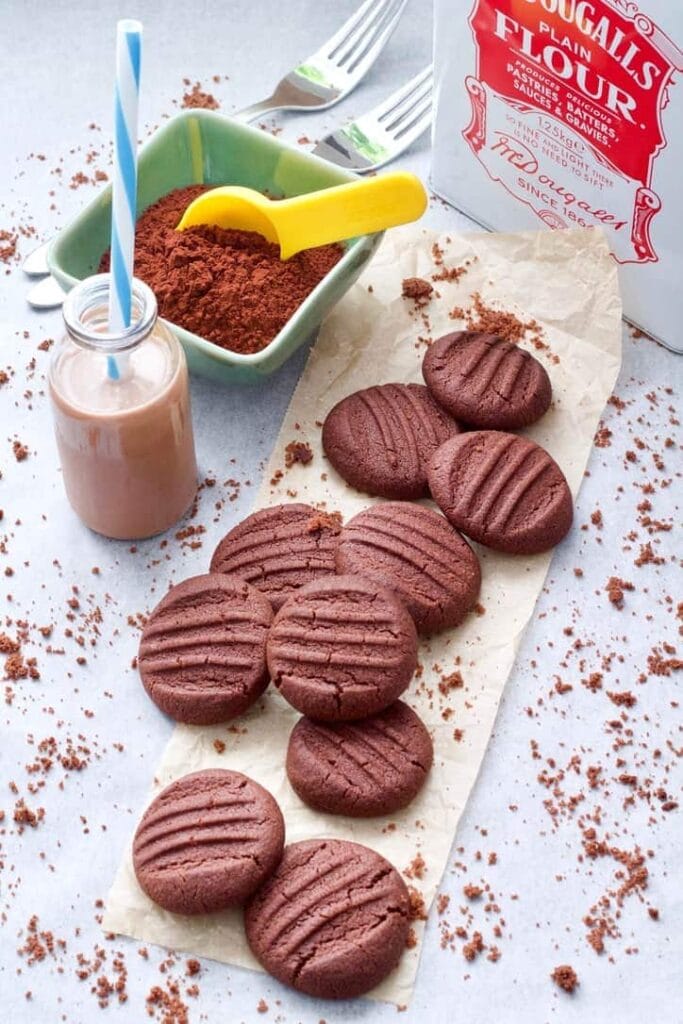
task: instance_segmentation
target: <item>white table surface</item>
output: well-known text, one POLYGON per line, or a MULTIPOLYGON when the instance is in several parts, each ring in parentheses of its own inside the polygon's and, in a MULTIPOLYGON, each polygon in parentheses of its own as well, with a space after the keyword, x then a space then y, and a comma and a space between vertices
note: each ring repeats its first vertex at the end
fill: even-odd
MULTIPOLYGON (((501 948, 501 960, 466 962, 459 950, 440 949, 440 919, 431 914, 414 999, 399 1020, 415 1022, 602 1022, 675 1024, 683 1020, 681 839, 680 812, 662 813, 657 799, 622 809, 627 789, 613 778, 629 770, 678 799, 681 787, 680 761, 667 745, 681 746, 675 674, 635 682, 654 646, 676 642, 675 599, 674 534, 649 535, 637 522, 638 482, 674 477, 671 486, 652 493, 653 518, 675 517, 675 450, 663 444, 674 433, 666 388, 681 379, 681 359, 625 331, 624 366, 616 391, 629 405, 620 413, 610 406, 604 419, 613 432, 611 447, 595 450, 577 506, 576 527, 558 552, 505 694, 488 755, 457 835, 442 891, 451 895, 450 925, 460 924, 464 882, 490 882, 501 913, 486 913, 482 901, 471 905, 474 929, 501 948), (654 922, 639 897, 626 900, 620 922, 621 938, 609 940, 601 958, 587 945, 583 917, 614 876, 612 859, 580 863, 579 813, 599 805, 603 812, 599 833, 623 849, 650 849, 648 901, 661 912, 654 922), (607 786, 594 791, 570 771, 562 789, 586 792, 582 808, 553 822, 543 802, 552 795, 536 779, 550 756, 563 768, 577 751, 583 765, 602 763, 607 786), (605 690, 632 689, 639 702, 630 714, 634 743, 622 753, 627 766, 617 767, 606 722, 619 716, 605 690), (602 588, 613 573, 636 584, 621 612, 610 605, 602 588), (581 986, 571 998, 554 987, 548 974, 563 962, 575 966, 581 986), (579 683, 611 652, 624 653, 595 695, 579 683), (641 544, 651 539, 666 565, 632 565, 641 544), (649 446, 632 465, 623 460, 636 435, 649 446), (564 657, 576 637, 584 641, 584 666, 564 657), (557 675, 574 686, 570 693, 551 696, 557 675), (602 532, 589 523, 597 506, 604 516, 602 532), (656 471, 651 452, 663 454, 667 470, 656 471), (493 939, 492 926, 504 917, 503 938, 493 939), (663 751, 659 768, 650 759, 656 746, 663 751), (488 866, 488 851, 497 851, 498 864, 488 866), (535 740, 542 760, 530 754, 535 740)), ((153 771, 172 728, 147 699, 129 666, 138 639, 126 616, 149 609, 172 579, 202 571, 216 540, 249 510, 254 490, 306 354, 300 353, 256 391, 192 382, 198 452, 203 473, 253 482, 217 515, 211 503, 231 490, 220 485, 204 495, 198 520, 207 526, 203 549, 190 551, 173 538, 141 544, 136 555, 83 529, 63 498, 44 387, 48 357, 36 345, 60 331, 60 315, 37 315, 25 305, 26 280, 16 266, 0 277, 1 366, 13 366, 15 377, 0 390, 0 489, 6 547, 0 565, 13 567, 2 615, 56 627, 50 642, 32 628, 23 653, 37 656, 41 679, 16 681, 14 701, 2 709, 0 808, 4 810, 0 880, 0 1001, 5 1019, 18 1022, 145 1021, 149 987, 182 976, 184 957, 165 976, 158 971, 165 952, 151 947, 147 962, 137 954, 137 942, 103 940, 95 916, 149 788, 153 771), (77 953, 90 957, 100 943, 108 954, 101 971, 111 979, 114 950, 126 953, 128 1000, 100 1012, 89 982, 76 978, 77 953), (36 742, 53 734, 61 745, 82 733, 92 754, 81 773, 53 767, 36 797, 27 791, 36 742), (72 585, 80 588, 81 611, 102 608, 101 636, 82 667, 75 664, 80 648, 62 636, 72 585), (68 947, 30 967, 16 953, 32 913, 68 947), (19 834, 11 818, 18 798, 46 809, 44 822, 19 834), (15 436, 31 448, 30 458, 16 463, 10 447, 15 436), (45 653, 48 643, 67 648, 64 656, 45 653)), ((201 81, 227 112, 263 96, 282 73, 324 39, 354 6, 353 1, 264 0, 97 2, 6 0, 0 11, 3 79, 0 228, 29 223, 46 239, 93 195, 94 185, 68 188, 72 173, 85 170, 87 149, 102 151, 91 166, 107 169, 114 21, 119 16, 138 16, 146 25, 141 116, 146 129, 175 110, 187 79, 201 81)), ((396 1020, 396 1007, 361 1000, 332 1006, 300 997, 262 975, 205 961, 196 998, 187 998, 190 1021, 383 1022, 396 1020)), ((411 0, 407 15, 371 77, 343 106, 321 115, 279 117, 285 138, 318 137, 321 131, 373 104, 429 59, 431 26, 426 0, 411 0)), ((465 218, 436 201, 426 223, 455 230, 470 227, 465 218)), ((428 176, 427 141, 401 163, 428 176)))

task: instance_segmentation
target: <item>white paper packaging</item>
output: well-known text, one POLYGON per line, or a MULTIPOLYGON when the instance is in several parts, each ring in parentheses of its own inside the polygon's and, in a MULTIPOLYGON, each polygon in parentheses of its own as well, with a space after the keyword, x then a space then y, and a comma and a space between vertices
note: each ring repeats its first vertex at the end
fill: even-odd
POLYGON ((435 64, 437 88, 432 184, 439 194, 487 227, 502 230, 599 226, 604 230, 619 269, 626 318, 676 351, 683 351, 683 191, 680 178, 683 157, 683 7, 679 0, 470 0, 435 0, 435 64))

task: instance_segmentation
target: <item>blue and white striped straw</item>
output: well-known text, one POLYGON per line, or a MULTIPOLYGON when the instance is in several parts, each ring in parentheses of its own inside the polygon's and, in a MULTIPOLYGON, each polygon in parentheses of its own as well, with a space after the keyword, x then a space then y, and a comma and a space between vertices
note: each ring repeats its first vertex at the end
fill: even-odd
MULTIPOLYGON (((125 19, 117 23, 114 141, 112 194, 111 259, 109 303, 109 332, 121 332, 130 326, 131 320, 137 177, 136 153, 141 54, 142 24, 137 20, 125 19)), ((121 377, 121 366, 114 356, 108 358, 108 376, 115 380, 121 377)))

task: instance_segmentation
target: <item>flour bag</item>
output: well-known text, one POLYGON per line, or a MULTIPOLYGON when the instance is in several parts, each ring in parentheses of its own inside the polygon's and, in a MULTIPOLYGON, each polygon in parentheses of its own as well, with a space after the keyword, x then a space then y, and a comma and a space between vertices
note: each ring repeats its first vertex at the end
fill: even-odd
POLYGON ((604 231, 619 269, 626 318, 676 351, 683 347, 683 0, 447 0, 435 0, 435 67, 437 80, 432 185, 438 194, 487 227, 504 230, 598 226, 604 231))

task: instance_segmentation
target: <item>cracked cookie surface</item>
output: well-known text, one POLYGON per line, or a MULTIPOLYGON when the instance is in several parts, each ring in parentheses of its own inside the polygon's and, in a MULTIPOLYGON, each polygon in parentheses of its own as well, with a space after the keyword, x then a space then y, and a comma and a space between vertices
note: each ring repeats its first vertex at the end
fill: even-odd
POLYGON ((316 810, 355 817, 370 817, 392 813, 407 806, 422 788, 432 764, 433 746, 429 733, 418 715, 400 699, 380 713, 353 723, 324 723, 301 718, 290 735, 286 763, 287 774, 292 787, 306 804, 316 810))
POLYGON ((339 516, 319 511, 303 502, 271 506, 253 513, 231 530, 218 545, 211 560, 211 572, 232 574, 244 579, 268 597, 275 611, 301 586, 315 579, 335 574, 334 556, 341 526, 339 516))
POLYGON ((142 817, 133 841, 133 865, 139 884, 151 899, 168 911, 181 914, 211 913, 244 902, 273 871, 281 858, 284 844, 284 823, 278 804, 266 790, 253 780, 237 772, 224 770, 204 770, 180 778, 164 789, 153 801, 142 817))
POLYGON ((325 998, 347 998, 361 995, 373 988, 396 967, 405 948, 409 930, 409 895, 401 876, 388 861, 370 848, 344 840, 322 839, 299 842, 286 847, 280 865, 245 907, 245 927, 249 945, 262 966, 280 981, 310 995, 325 998))
POLYGON ((267 658, 272 681, 290 704, 309 717, 325 721, 346 721, 365 717, 387 707, 407 688, 417 665, 417 636, 410 615, 397 597, 384 587, 359 575, 341 575, 308 584, 290 598, 276 615, 267 643, 267 658))
POLYGON ((147 693, 157 706, 176 721, 189 724, 206 725, 226 721, 243 713, 266 689, 268 678, 265 654, 267 633, 273 618, 272 609, 267 599, 243 580, 219 574, 206 574, 185 580, 171 589, 152 612, 143 629, 138 654, 138 670, 147 693))

